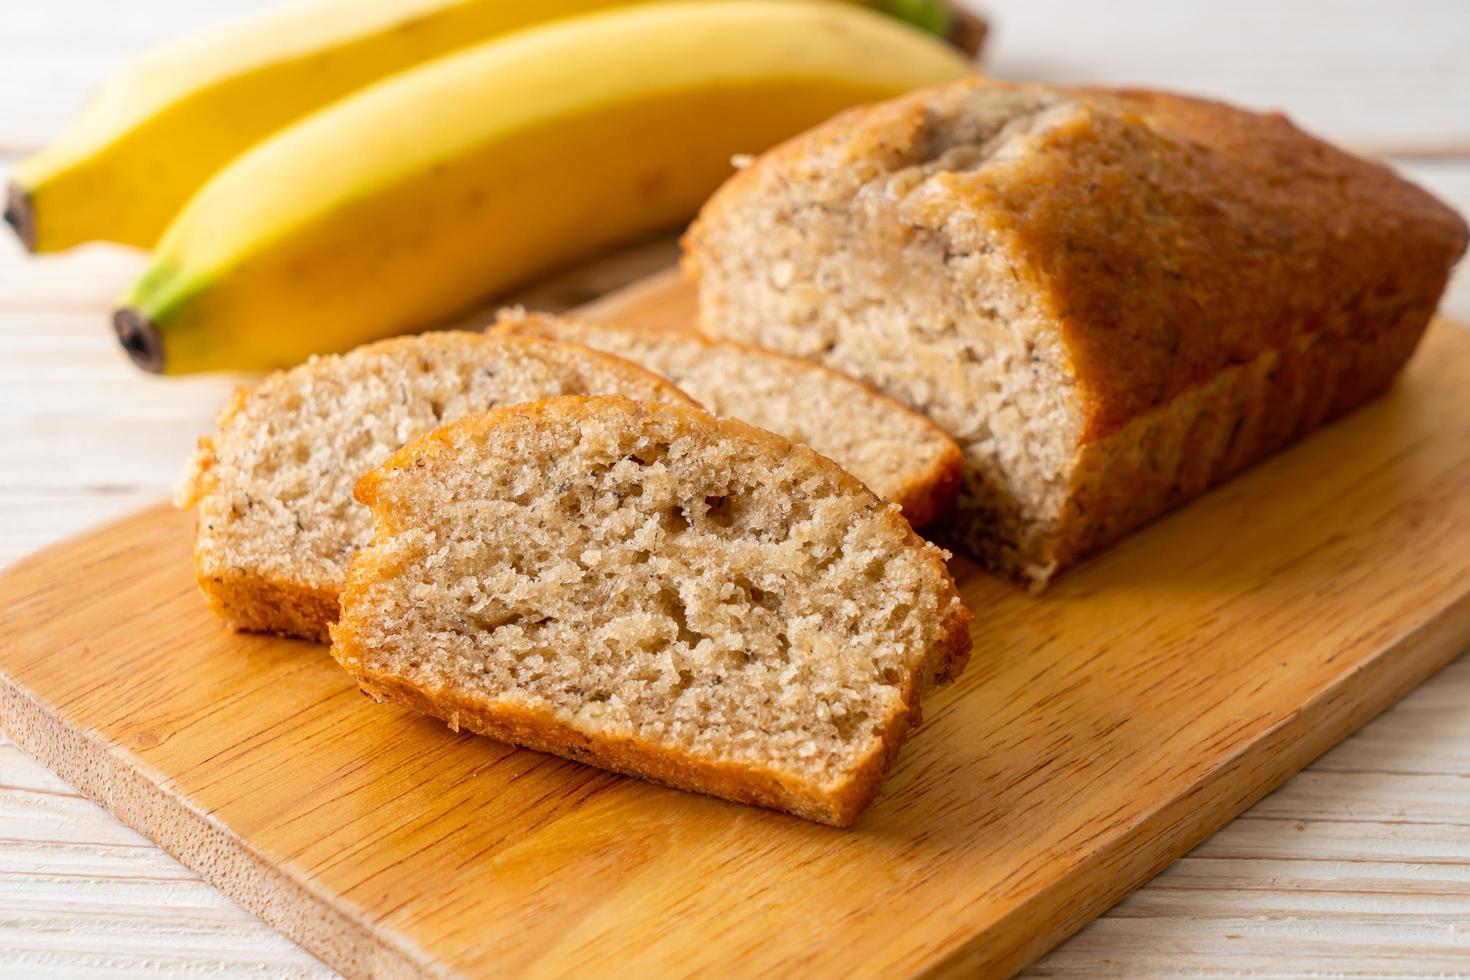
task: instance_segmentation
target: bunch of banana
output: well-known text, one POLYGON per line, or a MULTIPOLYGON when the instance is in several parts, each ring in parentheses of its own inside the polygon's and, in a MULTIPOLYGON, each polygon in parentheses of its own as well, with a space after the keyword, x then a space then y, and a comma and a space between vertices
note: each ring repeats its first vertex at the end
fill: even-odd
POLYGON ((120 337, 139 365, 171 373, 224 368, 266 368, 435 324, 551 266, 686 220, 728 173, 731 154, 759 151, 850 105, 966 74, 969 62, 940 38, 864 6, 906 7, 929 17, 935 4, 914 0, 846 4, 819 0, 694 0, 638 3, 631 0, 394 0, 386 5, 334 0, 336 14, 289 30, 263 22, 240 30, 238 43, 201 42, 160 57, 99 97, 64 139, 16 171, 9 215, 32 247, 42 250, 98 237, 157 247, 152 263, 114 318, 120 337), (187 92, 180 83, 192 64, 205 83, 187 92))

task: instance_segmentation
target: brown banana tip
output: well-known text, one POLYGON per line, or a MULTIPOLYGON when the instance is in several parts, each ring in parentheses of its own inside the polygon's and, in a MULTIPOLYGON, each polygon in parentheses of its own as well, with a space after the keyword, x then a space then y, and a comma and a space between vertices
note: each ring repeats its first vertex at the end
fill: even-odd
POLYGON ((136 308, 126 307, 116 310, 113 316, 113 327, 120 343, 136 365, 147 372, 158 374, 163 372, 164 356, 162 338, 156 326, 149 318, 136 308))
POLYGON ((36 233, 34 210, 29 194, 15 181, 9 181, 4 214, 4 219, 10 226, 28 252, 34 253, 36 249, 36 233))
POLYGON ((948 42, 973 58, 978 57, 988 32, 988 25, 985 20, 970 10, 955 3, 948 4, 950 15, 950 24, 948 34, 948 42))

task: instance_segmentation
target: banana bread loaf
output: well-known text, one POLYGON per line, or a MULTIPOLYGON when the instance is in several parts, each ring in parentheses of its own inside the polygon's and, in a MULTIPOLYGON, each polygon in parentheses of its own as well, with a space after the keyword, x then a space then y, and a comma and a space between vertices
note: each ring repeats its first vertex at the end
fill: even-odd
POLYGON ((922 692, 959 674, 969 656, 968 618, 939 549, 917 537, 899 513, 830 460, 760 429, 685 407, 637 403, 625 398, 555 398, 472 416, 418 438, 358 483, 357 497, 371 507, 377 535, 353 560, 331 651, 371 696, 399 702, 495 738, 681 787, 844 826, 853 822, 872 798, 909 729, 918 722, 922 692))
POLYGON ((1466 225, 1451 209, 1381 165, 1355 158, 1299 131, 1284 118, 1157 92, 1051 88, 969 80, 848 112, 767 153, 716 193, 686 237, 685 270, 698 281, 701 329, 828 364, 929 415, 960 442, 966 461, 952 540, 1002 573, 1035 583, 1382 391, 1412 352, 1465 245, 1466 225))

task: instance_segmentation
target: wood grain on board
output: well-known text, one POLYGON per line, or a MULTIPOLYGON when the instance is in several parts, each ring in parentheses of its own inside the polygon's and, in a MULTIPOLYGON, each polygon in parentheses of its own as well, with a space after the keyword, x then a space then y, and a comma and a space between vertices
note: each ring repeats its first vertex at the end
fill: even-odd
MULTIPOLYGON (((1470 700, 1470 659, 1463 658, 1028 970, 1038 976, 1303 976, 1341 973, 1384 978, 1470 975, 1470 700)), ((1395 167, 1470 214, 1470 145, 1465 141, 1470 9, 1462 0, 1411 0, 1391 8, 1365 0, 1331 5, 1193 0, 1166 6, 1145 0, 1099 5, 1070 0, 981 0, 997 31, 985 69, 996 75, 1168 85, 1286 111, 1303 126, 1365 152, 1396 154, 1395 167)), ((165 498, 194 436, 207 430, 232 384, 217 377, 157 380, 133 372, 108 335, 107 310, 142 260, 90 249, 28 262, 0 240, 0 418, 7 465, 0 468, 0 566, 77 531, 165 498)), ((329 972, 18 751, 0 737, 0 975, 135 976, 192 971, 218 976, 327 977, 329 972)), ((52 138, 89 91, 122 60, 149 45, 281 0, 142 0, 121 6, 89 0, 54 0, 7 10, 6 57, 0 60, 0 165, 52 138)), ((534 288, 526 302, 539 306, 594 296, 637 270, 618 267, 576 271, 563 287, 534 288)), ((1470 322, 1470 278, 1462 267, 1442 305, 1446 315, 1470 322)))
MULTIPOLYGON (((873 810, 849 832, 638 782, 444 729, 440 723, 363 699, 319 646, 225 632, 203 609, 189 570, 190 517, 159 508, 47 550, 0 578, 0 710, 15 742, 330 964, 349 973, 664 971, 802 969, 838 974, 1018 968, 1079 927, 1452 658, 1470 639, 1470 494, 1470 334, 1438 324, 1390 395, 1138 534, 1032 597, 954 561, 975 625, 976 655, 962 681, 933 700, 873 810)), ((688 298, 669 280, 597 307, 602 315, 662 320, 688 298)))

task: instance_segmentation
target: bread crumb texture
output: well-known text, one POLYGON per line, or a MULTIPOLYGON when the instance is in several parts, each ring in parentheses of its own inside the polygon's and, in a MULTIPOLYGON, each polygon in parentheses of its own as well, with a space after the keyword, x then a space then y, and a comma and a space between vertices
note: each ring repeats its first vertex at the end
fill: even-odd
POLYGON ((918 723, 920 693, 959 674, 969 656, 968 617, 939 549, 917 537, 898 512, 825 457, 751 426, 683 407, 646 405, 623 398, 557 398, 471 417, 415 440, 359 483, 358 494, 372 509, 377 537, 353 562, 332 653, 369 693, 436 714, 449 724, 681 787, 781 809, 831 824, 849 825, 871 800, 909 728, 918 723))
POLYGON ((653 331, 574 318, 507 310, 501 314, 493 330, 576 342, 626 358, 669 379, 715 415, 739 419, 809 447, 837 462, 881 497, 899 504, 912 526, 922 527, 952 507, 958 487, 962 459, 958 445, 931 420, 880 394, 867 385, 817 363, 726 340, 713 340, 695 332, 653 331))
POLYGON ((1054 88, 969 80, 847 112, 770 152, 733 178, 712 198, 686 237, 685 270, 698 281, 702 330, 832 365, 931 417, 961 443, 965 470, 951 538, 999 572, 1036 582, 1383 390, 1414 348, 1466 243, 1466 226, 1452 210, 1382 165, 1353 157, 1297 130, 1286 118, 1163 93, 1054 88))
POLYGON ((626 361, 578 345, 534 338, 486 337, 477 333, 446 331, 373 343, 346 354, 315 358, 291 370, 274 373, 252 389, 242 390, 220 415, 217 435, 202 440, 179 486, 178 504, 198 508, 195 562, 199 584, 212 609, 234 627, 325 640, 351 555, 372 538, 369 511, 352 497, 356 481, 416 435, 469 414, 508 404, 570 394, 621 394, 645 400, 693 403, 668 382, 626 361))

